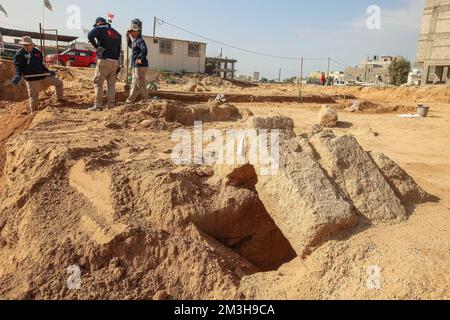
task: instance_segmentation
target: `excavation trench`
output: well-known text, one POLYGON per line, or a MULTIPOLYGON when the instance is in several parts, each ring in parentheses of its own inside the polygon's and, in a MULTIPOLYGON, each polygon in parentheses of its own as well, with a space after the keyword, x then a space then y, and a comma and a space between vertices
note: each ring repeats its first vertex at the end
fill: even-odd
POLYGON ((249 261, 262 272, 273 271, 294 259, 297 255, 289 241, 275 223, 257 193, 256 186, 258 179, 254 167, 250 165, 246 165, 236 169, 228 175, 228 179, 225 183, 225 187, 221 193, 221 197, 226 197, 233 200, 227 202, 226 206, 211 214, 211 218, 215 219, 216 226, 211 228, 215 224, 210 221, 204 220, 199 223, 200 227, 215 238, 225 246, 231 249, 249 261), (216 216, 228 217, 232 217, 231 220, 227 219, 222 219, 216 220, 216 216), (235 197, 236 191, 240 195, 235 197), (240 233, 242 236, 235 236, 240 233))

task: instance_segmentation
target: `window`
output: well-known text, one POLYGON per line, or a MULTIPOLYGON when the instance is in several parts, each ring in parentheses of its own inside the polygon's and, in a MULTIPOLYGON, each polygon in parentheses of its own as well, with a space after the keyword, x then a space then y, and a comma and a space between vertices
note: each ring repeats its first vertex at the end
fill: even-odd
POLYGON ((172 54, 172 41, 170 40, 164 39, 160 39, 159 46, 161 55, 162 54, 172 54))
POLYGON ((193 43, 189 43, 188 48, 188 56, 195 57, 200 57, 200 44, 193 43))
POLYGON ((66 55, 72 56, 76 56, 77 55, 76 51, 70 51, 66 53, 68 54, 66 55))
POLYGON ((82 57, 90 57, 92 54, 89 52, 79 52, 79 55, 82 57))

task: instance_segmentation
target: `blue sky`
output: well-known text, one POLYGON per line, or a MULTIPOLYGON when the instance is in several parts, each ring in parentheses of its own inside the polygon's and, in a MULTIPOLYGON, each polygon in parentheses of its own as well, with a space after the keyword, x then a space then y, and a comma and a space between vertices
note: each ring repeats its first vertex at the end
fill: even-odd
MULTIPOLYGON (((84 27, 91 27, 96 17, 112 11, 116 16, 113 26, 123 32, 128 26, 132 18, 139 18, 144 21, 144 34, 152 34, 153 15, 199 34, 240 47, 276 55, 293 57, 322 58, 330 57, 347 65, 355 65, 370 54, 402 54, 414 62, 424 3, 424 0, 346 0, 342 1, 272 0, 147 0, 126 1, 122 0, 50 0, 54 10, 45 12, 45 23, 47 28, 57 28, 64 34, 83 36, 82 30, 68 30, 66 23, 69 15, 65 12, 70 5, 78 5, 81 10, 81 19, 84 27), (367 9, 371 4, 381 7, 381 30, 370 30, 366 27, 367 9)), ((259 56, 224 47, 224 55, 238 59, 238 72, 245 73, 259 71, 269 78, 276 78, 280 67, 283 77, 298 75, 299 62, 259 56)), ((18 27, 29 30, 36 30, 42 19, 42 0, 0 0, 0 4, 8 11, 9 18, 0 13, 0 25, 7 27, 18 27)), ((166 25, 158 26, 157 35, 202 41, 202 39, 183 32, 166 25)), ((326 61, 306 61, 305 72, 326 69, 326 61)), ((222 46, 208 42, 208 53, 215 54, 220 52, 222 46)), ((342 69, 341 65, 333 64, 332 69, 342 69)))

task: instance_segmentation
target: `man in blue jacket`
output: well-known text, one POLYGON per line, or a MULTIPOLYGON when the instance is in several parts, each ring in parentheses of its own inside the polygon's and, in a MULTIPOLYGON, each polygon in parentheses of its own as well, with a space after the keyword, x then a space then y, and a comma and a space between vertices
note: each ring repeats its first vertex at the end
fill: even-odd
POLYGON ((133 24, 130 28, 127 33, 127 39, 128 45, 132 50, 131 62, 131 66, 133 69, 133 77, 130 94, 129 98, 127 99, 127 103, 135 103, 135 102, 140 94, 142 100, 147 100, 148 96, 146 85, 146 76, 149 64, 147 58, 148 50, 145 42, 142 37, 140 28, 138 24, 133 24))
POLYGON ((58 105, 63 102, 63 82, 55 77, 55 72, 47 69, 43 63, 43 54, 34 45, 31 37, 26 36, 22 38, 20 43, 24 47, 17 52, 14 58, 14 62, 16 69, 16 75, 11 81, 13 85, 17 86, 24 77, 29 97, 29 113, 31 114, 38 109, 39 97, 39 93, 51 86, 55 86, 58 105))
POLYGON ((89 42, 97 49, 97 64, 93 81, 96 97, 96 99, 93 107, 88 109, 92 111, 101 111, 103 104, 103 86, 105 81, 107 81, 108 91, 107 90, 108 103, 108 107, 113 107, 115 104, 115 94, 117 75, 120 70, 119 63, 121 52, 121 44, 122 38, 120 34, 108 24, 104 18, 98 17, 93 29, 88 35, 89 42))

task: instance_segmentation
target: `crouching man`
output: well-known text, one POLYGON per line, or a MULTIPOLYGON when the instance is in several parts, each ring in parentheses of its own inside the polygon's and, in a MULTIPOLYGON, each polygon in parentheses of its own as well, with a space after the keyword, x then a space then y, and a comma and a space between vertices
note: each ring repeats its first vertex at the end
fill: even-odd
POLYGON ((35 47, 30 37, 24 36, 20 43, 24 47, 17 52, 14 58, 14 62, 16 69, 16 74, 11 83, 17 87, 21 81, 23 77, 26 81, 26 85, 29 97, 29 113, 31 114, 38 109, 39 99, 39 93, 53 85, 56 90, 57 104, 62 106, 63 100, 63 82, 55 77, 55 72, 47 69, 43 63, 43 56, 40 50, 35 47))
POLYGON ((133 77, 130 95, 127 100, 127 103, 130 104, 135 103, 139 95, 143 101, 147 100, 148 96, 146 85, 146 75, 149 64, 147 58, 148 50, 145 42, 141 35, 141 31, 139 26, 133 23, 127 33, 127 38, 128 46, 132 49, 131 66, 133 70, 133 77))

